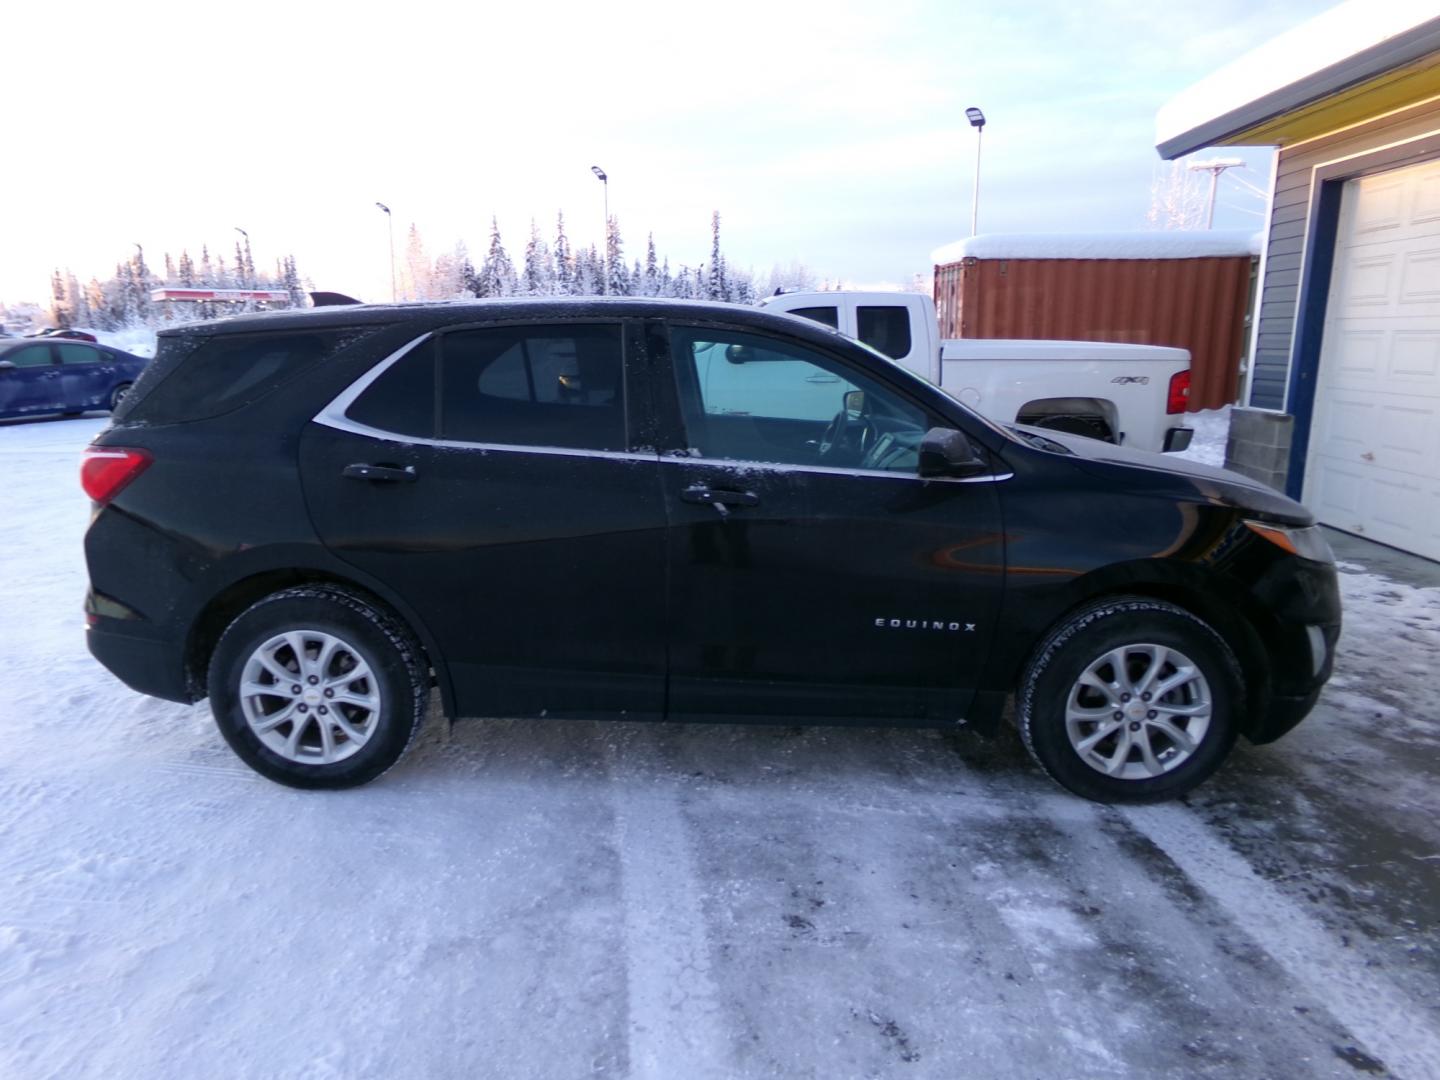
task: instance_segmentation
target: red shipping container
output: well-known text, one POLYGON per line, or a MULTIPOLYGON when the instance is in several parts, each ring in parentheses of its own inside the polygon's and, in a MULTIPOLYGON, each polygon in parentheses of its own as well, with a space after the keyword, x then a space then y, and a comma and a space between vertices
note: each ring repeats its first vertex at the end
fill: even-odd
POLYGON ((976 237, 935 251, 934 294, 942 338, 1030 338, 1122 342, 1186 348, 1192 355, 1191 411, 1220 407, 1236 400, 1241 365, 1249 341, 1247 332, 1255 272, 1255 235, 1220 232, 1168 232, 1089 234, 995 234, 976 237))

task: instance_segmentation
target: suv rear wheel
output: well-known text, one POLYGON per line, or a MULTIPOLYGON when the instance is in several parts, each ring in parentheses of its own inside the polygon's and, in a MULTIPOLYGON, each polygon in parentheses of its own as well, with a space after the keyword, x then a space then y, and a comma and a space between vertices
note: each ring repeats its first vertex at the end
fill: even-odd
POLYGON ((1237 711, 1244 699, 1240 669, 1231 649, 1211 627, 1182 608, 1163 601, 1132 597, 1103 600, 1080 609, 1054 630, 1037 651, 1022 677, 1017 709, 1021 733, 1027 749, 1047 773, 1074 793, 1100 802, 1152 802, 1181 796, 1210 776, 1226 757, 1238 734, 1237 711))
POLYGON ((252 605, 232 622, 217 643, 209 668, 208 687, 212 711, 223 737, 244 761, 267 778, 302 789, 355 787, 379 776, 402 756, 423 718, 428 692, 426 670, 413 638, 397 620, 357 594, 334 586, 303 586, 280 591, 252 605))

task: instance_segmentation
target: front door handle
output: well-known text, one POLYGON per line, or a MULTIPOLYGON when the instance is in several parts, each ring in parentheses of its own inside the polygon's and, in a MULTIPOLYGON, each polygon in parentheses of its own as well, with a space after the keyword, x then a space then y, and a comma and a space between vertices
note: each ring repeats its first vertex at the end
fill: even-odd
POLYGON ((342 471, 342 476, 348 478, 384 482, 413 482, 418 478, 414 466, 398 467, 357 463, 348 465, 342 471))
POLYGON ((681 493, 681 500, 688 502, 706 505, 717 505, 751 507, 759 504, 759 496, 754 493, 712 488, 701 484, 684 489, 681 493))

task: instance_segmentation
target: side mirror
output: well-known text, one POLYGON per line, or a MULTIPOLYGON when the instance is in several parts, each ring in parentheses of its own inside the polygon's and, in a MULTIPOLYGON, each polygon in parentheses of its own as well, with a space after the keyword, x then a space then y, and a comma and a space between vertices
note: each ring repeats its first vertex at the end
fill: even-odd
POLYGON ((13 362, 6 360, 0 360, 0 373, 6 373, 10 371, 15 370, 16 366, 13 362))
POLYGON ((961 432, 954 429, 937 427, 929 430, 922 439, 919 457, 919 473, 920 477, 941 476, 973 476, 984 472, 989 467, 977 454, 969 439, 961 432))
POLYGON ((864 412, 865 406, 865 392, 861 390, 847 391, 843 396, 843 407, 847 413, 858 416, 864 412))

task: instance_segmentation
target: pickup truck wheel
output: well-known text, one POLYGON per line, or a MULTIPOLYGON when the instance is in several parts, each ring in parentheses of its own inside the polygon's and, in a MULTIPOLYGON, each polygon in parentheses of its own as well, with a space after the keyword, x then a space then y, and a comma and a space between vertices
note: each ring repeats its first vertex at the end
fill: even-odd
POLYGON ((1116 442, 1113 430, 1105 418, 1097 415, 1064 414, 1028 417, 1022 416, 1018 418, 1018 422, 1045 429, 1088 437, 1111 443, 1116 442))
POLYGON ((1017 708, 1020 730, 1027 749, 1046 772, 1074 793, 1099 802, 1152 802, 1178 797, 1201 783, 1217 769, 1233 746, 1238 730, 1237 710, 1244 701, 1242 676, 1233 652, 1211 627, 1182 608, 1164 601, 1132 597, 1107 599, 1082 608, 1053 631, 1032 657, 1022 678, 1017 708))
POLYGON ((240 614, 220 637, 210 663, 207 682, 213 715, 224 738, 246 764, 273 781, 300 788, 343 788, 361 785, 381 775, 401 757, 422 721, 428 694, 427 671, 413 638, 394 618, 359 595, 334 586, 300 586, 269 595, 240 614))

